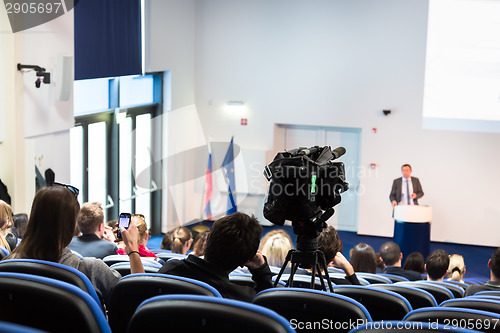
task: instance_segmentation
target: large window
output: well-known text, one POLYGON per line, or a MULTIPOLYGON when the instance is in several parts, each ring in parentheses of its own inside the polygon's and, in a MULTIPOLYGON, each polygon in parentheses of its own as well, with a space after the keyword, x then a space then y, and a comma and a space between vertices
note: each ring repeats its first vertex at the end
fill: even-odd
POLYGON ((127 77, 75 81, 75 126, 71 131, 71 183, 81 189, 80 203, 94 201, 102 203, 107 221, 117 219, 120 212, 140 213, 144 215, 149 226, 154 234, 160 232, 161 206, 161 193, 158 182, 158 176, 154 177, 153 152, 161 150, 161 132, 152 123, 153 119, 161 114, 161 83, 162 75, 148 75, 127 77))

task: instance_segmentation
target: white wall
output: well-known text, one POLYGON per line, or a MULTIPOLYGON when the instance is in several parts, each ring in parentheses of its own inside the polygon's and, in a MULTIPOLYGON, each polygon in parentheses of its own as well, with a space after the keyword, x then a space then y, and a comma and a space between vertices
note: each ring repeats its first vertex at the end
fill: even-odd
POLYGON ((362 129, 361 186, 359 201, 359 233, 392 237, 393 223, 388 196, 393 179, 400 176, 400 166, 404 163, 412 164, 415 176, 421 179, 425 194, 420 203, 434 207, 431 240, 497 246, 500 242, 500 234, 494 231, 500 216, 499 195, 500 179, 495 170, 500 158, 493 150, 500 141, 499 134, 422 130, 422 105, 428 2, 420 0, 358 0, 354 1, 332 0, 301 1, 297 0, 253 1, 210 0, 197 2, 197 41, 196 58, 197 80, 196 100, 205 133, 216 141, 227 140, 232 134, 243 149, 271 150, 273 146, 273 128, 275 123, 354 127, 362 129), (228 100, 242 100, 247 106, 248 127, 240 126, 239 117, 228 117, 223 106, 228 100), (392 109, 392 114, 386 117, 381 114, 381 109, 392 109), (368 172, 369 163, 377 163, 378 169, 368 172), (377 128, 377 134, 372 134, 372 128, 377 128))

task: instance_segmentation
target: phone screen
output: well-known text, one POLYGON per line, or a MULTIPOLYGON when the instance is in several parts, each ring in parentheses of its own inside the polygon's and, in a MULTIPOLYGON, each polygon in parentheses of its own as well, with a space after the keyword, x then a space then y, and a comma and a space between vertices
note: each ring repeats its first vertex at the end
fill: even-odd
POLYGON ((121 213, 119 217, 118 229, 117 233, 117 237, 120 239, 122 238, 120 228, 123 227, 128 230, 131 218, 131 214, 129 213, 121 213))

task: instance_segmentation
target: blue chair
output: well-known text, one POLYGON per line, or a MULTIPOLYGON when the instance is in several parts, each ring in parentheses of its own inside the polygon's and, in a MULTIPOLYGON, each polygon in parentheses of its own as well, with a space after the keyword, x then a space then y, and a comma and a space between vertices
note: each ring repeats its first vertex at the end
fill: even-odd
POLYGON ((87 276, 75 268, 65 265, 48 261, 33 259, 12 259, 8 260, 0 261, 0 272, 9 272, 22 273, 36 275, 54 279, 69 283, 78 287, 89 294, 98 304, 103 304, 103 302, 96 292, 96 290, 87 276))
POLYGON ((476 297, 472 298, 466 297, 467 298, 455 299, 449 300, 444 302, 439 305, 441 307, 454 307, 472 309, 492 312, 500 314, 500 300, 476 298, 476 297))
POLYGON ((363 278, 371 284, 378 284, 382 283, 387 284, 392 284, 393 282, 387 277, 380 275, 382 274, 377 274, 361 272, 356 272, 356 276, 359 278, 363 278))
POLYGON ((468 283, 450 280, 447 280, 443 282, 454 284, 452 285, 455 285, 460 287, 465 291, 470 284, 471 283, 468 283))
POLYGON ((187 256, 188 255, 176 253, 163 251, 161 252, 157 252, 156 254, 158 257, 159 258, 165 261, 165 262, 171 259, 185 259, 187 256))
POLYGON ((411 282, 398 282, 394 284, 397 285, 413 287, 425 290, 432 294, 436 300, 437 304, 439 304, 449 299, 453 299, 454 297, 453 293, 448 289, 443 286, 436 284, 431 283, 427 283, 424 281, 415 281, 411 282))
POLYGON ((405 277, 397 275, 384 273, 377 273, 377 275, 385 277, 389 279, 394 283, 399 282, 405 282, 410 280, 405 277))
MULTIPOLYGON (((122 276, 126 276, 131 274, 131 271, 130 262, 126 261, 128 262, 122 262, 116 263, 110 266, 110 268, 115 270, 119 272, 122 276)), ((161 265, 158 265, 143 261, 143 266, 145 273, 157 273, 158 271, 161 267, 161 265)))
POLYGON ((374 320, 400 320, 408 313, 412 311, 412 307, 406 298, 394 292, 386 290, 364 286, 342 285, 338 285, 333 287, 333 292, 353 299, 364 305, 374 320))
POLYGON ((138 308, 132 318, 128 329, 128 333, 143 332, 158 332, 167 330, 174 332, 237 332, 241 333, 268 332, 284 333, 289 332, 295 332, 287 320, 273 311, 254 304, 235 300, 195 295, 163 295, 151 298, 143 302, 138 308))
POLYGON ((1 321, 0 324, 0 333, 43 333, 47 331, 42 331, 35 328, 30 327, 22 325, 1 321))
POLYGON ((10 251, 6 248, 2 246, 0 246, 0 260, 6 257, 10 254, 10 251))
POLYGON ((479 329, 483 332, 498 332, 500 323, 500 315, 495 313, 484 311, 469 309, 449 307, 431 307, 427 308, 423 308, 412 311, 402 320, 407 321, 413 321, 444 324, 450 327, 456 326, 459 327, 463 327, 471 322, 473 327, 479 329))
MULTIPOLYGON (((102 259, 108 266, 112 266, 113 264, 120 263, 124 263, 130 262, 130 260, 129 256, 125 255, 108 255, 102 259)), ((141 257, 141 262, 142 260, 143 265, 158 266, 160 269, 164 262, 160 262, 161 258, 145 257, 141 257)))
POLYGON ((112 332, 100 307, 90 295, 74 285, 50 278, 22 273, 0 272, 0 320, 6 321, 52 332, 99 332, 108 333, 112 332))
POLYGON ((390 291, 397 293, 406 298, 411 305, 412 309, 416 309, 424 307, 434 307, 438 306, 438 305, 433 295, 426 291, 422 289, 406 286, 397 285, 391 284, 373 284, 369 287, 377 288, 390 291))
MULTIPOLYGON (((290 287, 303 288, 307 288, 307 289, 311 288, 311 283, 312 275, 296 274, 293 277, 293 283, 290 287)), ((317 275, 314 279, 314 289, 319 290, 323 290, 323 289, 320 278, 317 275)), ((282 274, 280 281, 285 282, 285 284, 287 284, 290 277, 290 274, 282 274)), ((325 287, 328 291, 328 284, 326 280, 324 280, 325 287)), ((277 277, 277 276, 273 276, 272 280, 274 283, 277 277)))
POLYGON ((234 283, 239 285, 252 287, 253 288, 255 287, 255 283, 252 278, 252 275, 250 274, 229 274, 229 280, 234 283))
POLYGON ((154 296, 170 294, 191 294, 218 297, 221 297, 220 293, 213 287, 203 282, 196 280, 177 276, 162 274, 133 274, 122 277, 111 291, 107 305, 109 323, 114 333, 126 331, 130 319, 137 308, 143 301, 154 296))
MULTIPOLYGON (((344 273, 329 273, 329 277, 331 278, 340 279, 344 279, 346 278, 346 274, 344 273)), ((372 284, 367 280, 365 279, 357 273, 356 274, 356 275, 360 284, 364 286, 372 284)), ((332 282, 333 284, 333 281, 332 282)))
POLYGON ((480 331, 458 328, 454 328, 450 325, 446 325, 426 322, 412 322, 408 321, 404 322, 398 321, 382 321, 378 322, 367 323, 362 325, 350 331, 349 333, 362 332, 366 333, 373 332, 409 332, 420 333, 443 332, 472 333, 479 333, 480 331))
POLYGON ((257 294, 253 301, 254 304, 260 305, 275 311, 282 316, 288 319, 293 328, 299 331, 308 329, 305 327, 301 327, 299 323, 319 323, 326 321, 335 325, 340 325, 340 327, 334 327, 341 332, 348 332, 350 327, 341 325, 347 322, 372 321, 371 315, 365 307, 357 301, 348 297, 341 295, 317 290, 301 288, 272 288, 263 291, 257 294))
POLYGON ((500 297, 500 291, 480 291, 474 294, 476 296, 489 296, 500 297))
POLYGON ((429 281, 417 281, 420 283, 427 283, 442 286, 446 288, 451 291, 455 299, 456 298, 461 298, 464 296, 465 290, 459 286, 456 285, 452 283, 447 282, 429 281))

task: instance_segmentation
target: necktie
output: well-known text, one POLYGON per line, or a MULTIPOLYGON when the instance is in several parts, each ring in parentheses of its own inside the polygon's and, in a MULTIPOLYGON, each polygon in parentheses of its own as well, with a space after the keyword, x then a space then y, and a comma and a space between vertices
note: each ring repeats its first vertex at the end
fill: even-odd
POLYGON ((410 205, 411 200, 409 188, 409 181, 410 180, 406 179, 406 183, 407 197, 407 204, 410 205))

